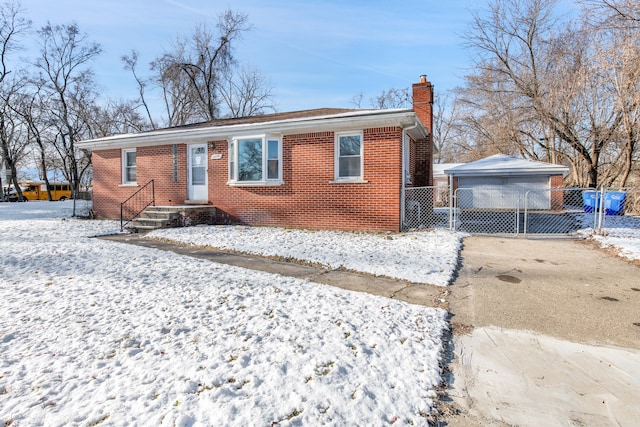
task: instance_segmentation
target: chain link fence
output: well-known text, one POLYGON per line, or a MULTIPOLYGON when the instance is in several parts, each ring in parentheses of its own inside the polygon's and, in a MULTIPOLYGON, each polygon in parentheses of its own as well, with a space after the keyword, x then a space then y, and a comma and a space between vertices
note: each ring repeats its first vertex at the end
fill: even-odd
POLYGON ((476 234, 545 235, 574 235, 578 233, 603 233, 605 229, 613 227, 640 228, 640 188, 603 188, 599 190, 591 188, 557 188, 543 189, 518 186, 488 187, 459 188, 453 193, 448 186, 405 188, 403 230, 442 228, 476 234))

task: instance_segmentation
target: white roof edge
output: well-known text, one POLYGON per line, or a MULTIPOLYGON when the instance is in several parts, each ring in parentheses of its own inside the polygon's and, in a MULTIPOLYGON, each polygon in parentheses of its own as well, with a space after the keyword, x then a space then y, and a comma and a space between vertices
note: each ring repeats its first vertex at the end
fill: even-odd
POLYGON ((569 172, 569 168, 565 166, 537 161, 517 158, 499 154, 447 169, 443 172, 448 175, 461 176, 495 175, 498 174, 505 176, 551 174, 565 174, 569 172))
POLYGON ((363 110, 318 116, 270 121, 268 122, 198 127, 191 127, 171 129, 164 129, 132 134, 123 134, 88 140, 79 142, 80 148, 89 149, 105 149, 160 145, 168 143, 174 143, 178 141, 182 143, 208 141, 217 138, 225 139, 231 136, 254 133, 267 133, 271 132, 286 133, 297 130, 339 128, 362 128, 382 122, 381 126, 391 125, 404 127, 416 124, 422 129, 424 134, 428 133, 417 117, 416 113, 410 109, 388 109, 386 110, 363 110))
POLYGON ((448 175, 459 176, 468 176, 491 175, 513 176, 524 175, 564 174, 564 173, 569 172, 569 168, 560 165, 556 165, 557 167, 530 169, 490 169, 476 170, 462 171, 458 172, 450 169, 443 172, 448 175))

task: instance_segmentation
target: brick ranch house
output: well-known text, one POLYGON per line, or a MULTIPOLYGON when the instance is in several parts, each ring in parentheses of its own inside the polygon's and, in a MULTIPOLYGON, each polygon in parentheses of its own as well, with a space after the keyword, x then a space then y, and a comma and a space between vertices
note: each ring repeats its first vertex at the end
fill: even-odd
POLYGON ((211 223, 370 231, 401 231, 404 210, 404 187, 432 185, 432 119, 433 85, 422 75, 419 82, 412 85, 413 108, 384 110, 320 109, 227 119, 133 134, 116 135, 82 142, 79 146, 92 151, 93 175, 93 209, 97 218, 115 219, 120 217, 120 204, 145 184, 154 179, 155 206, 208 206, 216 209, 211 223))

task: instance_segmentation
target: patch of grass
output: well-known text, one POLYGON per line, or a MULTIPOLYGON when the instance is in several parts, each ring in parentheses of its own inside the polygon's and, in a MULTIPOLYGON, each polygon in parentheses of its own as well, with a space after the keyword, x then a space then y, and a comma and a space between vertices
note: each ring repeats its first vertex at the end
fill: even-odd
POLYGON ((286 420, 290 420, 293 418, 298 416, 302 414, 303 410, 300 410, 296 408, 290 414, 285 417, 286 420))
POLYGON ((351 398, 352 400, 356 400, 357 398, 357 393, 359 390, 360 385, 357 385, 353 392, 352 391, 351 398))
POLYGON ((100 419, 89 424, 87 425, 90 427, 94 427, 102 423, 107 420, 110 416, 108 413, 101 418, 100 419))
POLYGON ((237 390, 241 390, 244 386, 250 383, 250 380, 243 380, 241 383, 240 382, 236 388, 237 390))
POLYGON ((213 389, 213 387, 211 386, 200 384, 198 384, 199 388, 196 392, 197 395, 199 395, 205 391, 208 391, 213 389))
POLYGON ((315 372, 317 376, 324 376, 328 375, 331 371, 332 367, 333 367, 335 362, 331 361, 321 365, 315 367, 315 372))
POLYGON ((357 356, 358 355, 357 346, 352 344, 350 347, 354 354, 354 356, 357 356))

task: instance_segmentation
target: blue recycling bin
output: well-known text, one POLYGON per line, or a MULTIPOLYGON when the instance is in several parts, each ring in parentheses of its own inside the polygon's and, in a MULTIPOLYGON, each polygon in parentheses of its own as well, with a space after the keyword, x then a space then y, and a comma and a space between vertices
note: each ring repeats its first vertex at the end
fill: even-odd
POLYGON ((604 208, 605 206, 605 215, 624 215, 624 206, 626 198, 626 192, 606 192, 605 195, 604 208))
POLYGON ((583 201, 584 211, 588 213, 592 213, 599 208, 600 198, 600 192, 592 191, 586 191, 582 193, 583 201))

